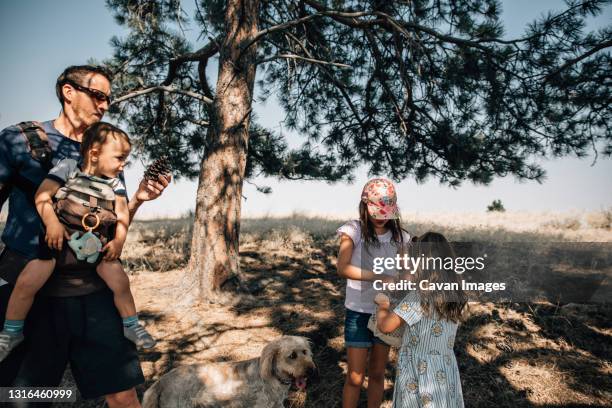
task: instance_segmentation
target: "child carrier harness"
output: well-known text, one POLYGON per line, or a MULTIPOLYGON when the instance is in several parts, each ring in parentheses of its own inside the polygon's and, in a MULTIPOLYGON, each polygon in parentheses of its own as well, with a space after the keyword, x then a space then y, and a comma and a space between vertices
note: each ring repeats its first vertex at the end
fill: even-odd
MULTIPOLYGON (((20 133, 25 140, 27 148, 31 156, 35 161, 39 162, 44 171, 48 172, 52 166, 53 153, 49 145, 47 135, 40 122, 32 121, 18 123, 15 127, 19 129, 20 133)), ((23 191, 33 204, 34 196, 38 186, 19 174, 15 174, 8 182, 0 183, 0 209, 8 198, 13 187, 17 188, 23 191)))
POLYGON ((68 246, 72 251, 64 247, 57 261, 59 265, 69 266, 75 263, 83 266, 83 262, 95 264, 99 257, 101 248, 114 237, 114 233, 117 221, 117 216, 115 212, 115 194, 108 180, 86 174, 77 169, 71 174, 63 187, 55 195, 54 209, 60 221, 72 238, 68 242, 68 246))

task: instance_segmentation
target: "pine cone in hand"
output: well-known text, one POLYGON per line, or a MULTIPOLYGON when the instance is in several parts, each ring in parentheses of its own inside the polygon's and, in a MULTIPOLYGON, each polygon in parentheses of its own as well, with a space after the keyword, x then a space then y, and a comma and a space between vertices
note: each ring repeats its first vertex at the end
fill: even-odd
POLYGON ((160 175, 171 175, 171 167, 167 157, 163 156, 154 161, 146 170, 143 177, 147 180, 157 180, 160 175))

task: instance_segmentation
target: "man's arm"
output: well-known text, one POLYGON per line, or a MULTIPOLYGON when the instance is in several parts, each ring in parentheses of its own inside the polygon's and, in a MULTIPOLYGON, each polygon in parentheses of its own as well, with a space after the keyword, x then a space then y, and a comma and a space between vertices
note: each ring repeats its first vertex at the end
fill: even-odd
POLYGON ((144 179, 140 182, 138 189, 128 204, 129 216, 129 222, 131 223, 138 209, 145 201, 149 201, 158 198, 169 184, 171 180, 171 175, 160 175, 157 181, 153 181, 144 179))
POLYGON ((16 166, 14 162, 14 154, 11 154, 11 148, 10 144, 15 137, 14 132, 11 132, 9 127, 0 132, 0 210, 2 210, 2 204, 7 201, 9 196, 11 179, 15 173, 16 166))

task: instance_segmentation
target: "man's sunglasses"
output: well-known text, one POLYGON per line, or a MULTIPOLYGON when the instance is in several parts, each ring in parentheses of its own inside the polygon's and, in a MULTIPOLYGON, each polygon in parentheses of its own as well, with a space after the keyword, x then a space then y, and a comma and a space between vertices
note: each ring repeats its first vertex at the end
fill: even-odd
POLYGON ((66 80, 65 84, 66 83, 78 90, 84 92, 88 94, 100 102, 106 101, 109 106, 111 103, 111 97, 103 92, 98 90, 82 86, 70 80, 66 80))

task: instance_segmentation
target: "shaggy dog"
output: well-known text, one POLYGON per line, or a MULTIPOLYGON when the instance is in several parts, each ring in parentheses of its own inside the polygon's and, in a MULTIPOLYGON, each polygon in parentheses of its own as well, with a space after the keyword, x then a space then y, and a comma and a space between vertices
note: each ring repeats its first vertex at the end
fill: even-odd
POLYGON ((143 408, 187 408, 191 407, 206 408, 283 408, 283 402, 287 397, 291 383, 301 390, 306 388, 307 378, 316 369, 308 340, 304 337, 284 336, 265 346, 259 358, 233 363, 212 363, 179 367, 164 375, 145 392, 143 400, 143 408))

